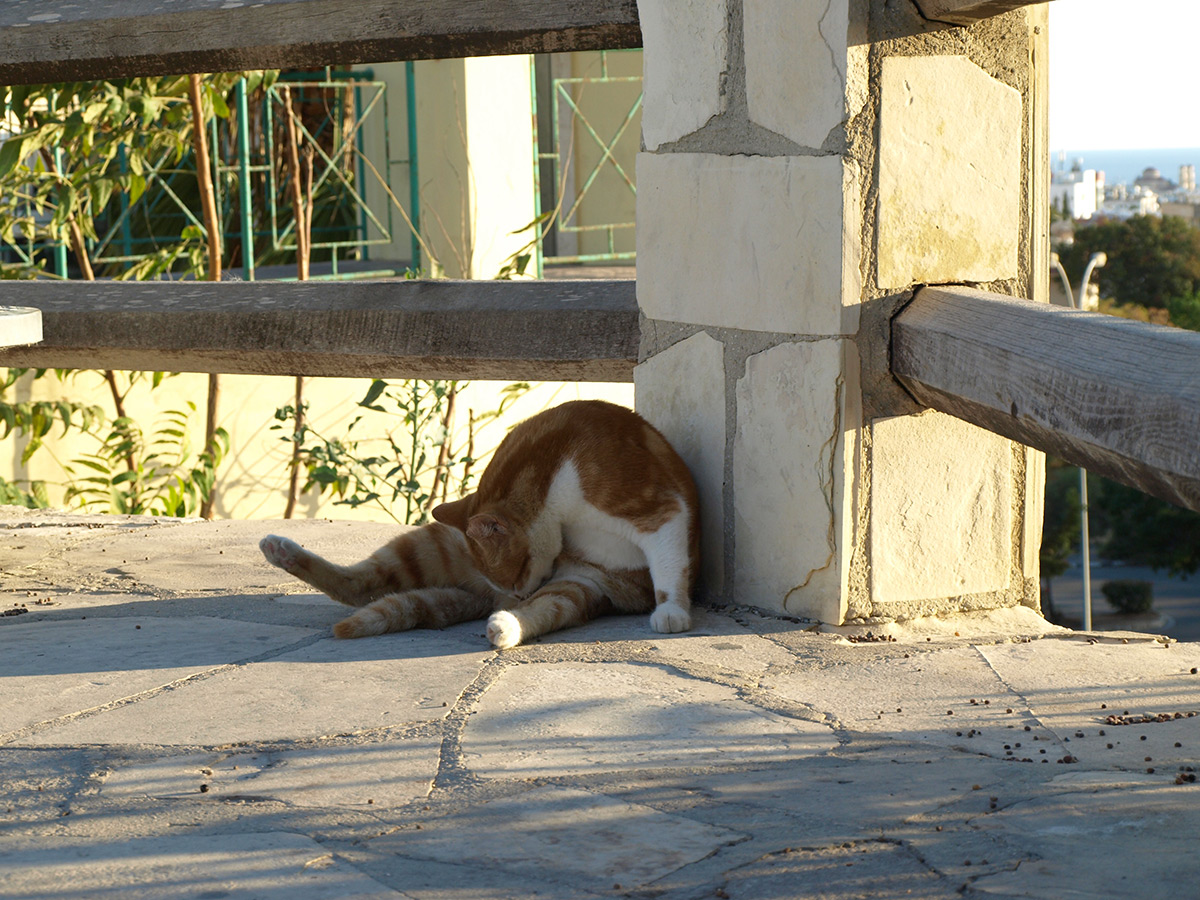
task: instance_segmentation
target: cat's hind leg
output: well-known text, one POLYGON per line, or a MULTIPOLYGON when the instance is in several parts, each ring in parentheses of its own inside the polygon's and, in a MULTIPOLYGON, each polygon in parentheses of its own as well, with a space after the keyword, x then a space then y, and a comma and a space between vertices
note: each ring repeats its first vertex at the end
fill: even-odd
POLYGON ((507 649, 538 636, 564 628, 582 624, 598 616, 611 613, 615 610, 602 585, 596 580, 584 577, 565 579, 556 577, 514 608, 494 612, 488 620, 487 637, 497 649, 507 649))
POLYGON ((338 638, 355 638, 420 628, 440 628, 466 621, 482 618, 493 609, 494 603, 490 596, 478 594, 459 588, 436 587, 408 591, 385 596, 371 602, 334 626, 333 633, 338 638))
POLYGON ((291 539, 277 535, 269 535, 260 540, 259 547, 268 562, 323 592, 336 601, 350 606, 363 606, 378 596, 383 585, 383 578, 369 578, 370 573, 364 570, 368 561, 352 566, 343 566, 332 563, 306 549, 291 539))
POLYGON ((384 595, 424 587, 447 587, 461 584, 473 568, 464 538, 452 528, 435 523, 402 533, 363 561, 349 565, 334 564, 307 550, 291 539, 276 535, 268 535, 261 540, 259 546, 268 562, 323 592, 336 601, 351 606, 363 606, 384 595))
POLYGON ((691 595, 695 553, 692 545, 695 541, 686 508, 682 510, 656 531, 641 538, 639 545, 646 557, 650 576, 654 586, 655 607, 650 620, 651 628, 658 633, 676 633, 691 630, 691 595))

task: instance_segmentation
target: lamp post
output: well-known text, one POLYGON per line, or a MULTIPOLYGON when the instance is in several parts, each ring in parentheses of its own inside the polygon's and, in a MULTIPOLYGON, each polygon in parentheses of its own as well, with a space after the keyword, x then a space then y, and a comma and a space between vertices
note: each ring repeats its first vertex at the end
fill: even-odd
MULTIPOLYGON (((1084 603, 1083 608, 1083 630, 1092 631, 1092 602, 1090 572, 1090 546, 1087 477, 1086 471, 1082 466, 1079 470, 1080 476, 1081 529, 1081 541, 1084 603)), ((1108 260, 1104 252, 1092 253, 1085 270, 1077 297, 1073 294, 1067 273, 1061 264, 1058 253, 1051 253, 1051 265, 1058 273, 1069 301, 1074 309, 1083 310, 1089 282, 1095 269, 1104 266, 1108 260)))

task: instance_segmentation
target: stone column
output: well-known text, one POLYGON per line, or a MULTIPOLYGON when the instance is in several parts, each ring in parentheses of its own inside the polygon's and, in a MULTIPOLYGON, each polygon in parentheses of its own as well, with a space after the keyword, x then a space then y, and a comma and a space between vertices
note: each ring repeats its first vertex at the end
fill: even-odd
POLYGON ((643 315, 642 361, 635 374, 638 408, 675 443, 696 474, 703 504, 704 595, 827 622, 1019 604, 1036 605, 1041 469, 1025 449, 954 419, 918 407, 887 372, 888 322, 920 283, 968 282, 1006 293, 1032 296, 1045 279, 1033 276, 1038 244, 1032 144, 1043 131, 1030 52, 1044 39, 1044 10, 1018 11, 966 28, 929 23, 909 4, 855 0, 639 0, 645 51, 644 151, 638 161, 638 296, 643 315))

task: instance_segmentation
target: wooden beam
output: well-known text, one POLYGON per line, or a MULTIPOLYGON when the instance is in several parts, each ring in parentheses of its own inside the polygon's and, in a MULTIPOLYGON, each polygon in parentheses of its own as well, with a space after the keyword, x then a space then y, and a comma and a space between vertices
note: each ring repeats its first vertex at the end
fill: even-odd
POLYGON ((0 351, 0 366, 118 369, 292 375, 461 379, 631 381, 639 344, 639 321, 633 281, 395 281, 379 282, 0 282, 0 302, 41 310, 44 334, 42 344, 0 351))
POLYGON ((967 25, 1026 6, 1036 5, 1044 0, 915 0, 921 12, 927 19, 962 25, 967 25))
POLYGON ((176 2, 169 0, 13 0, 0 4, 0 85, 269 68, 308 68, 399 60, 636 47, 642 45, 635 0, 256 0, 242 3, 176 2))
POLYGON ((964 288, 923 288, 892 324, 892 372, 919 402, 1187 508, 1200 511, 1200 337, 1198 333, 1036 303, 964 288))

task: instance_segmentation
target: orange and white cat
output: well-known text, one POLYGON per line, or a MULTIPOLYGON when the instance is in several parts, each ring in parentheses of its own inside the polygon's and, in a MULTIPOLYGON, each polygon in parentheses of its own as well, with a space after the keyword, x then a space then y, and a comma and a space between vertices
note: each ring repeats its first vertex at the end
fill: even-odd
POLYGON ((259 544, 268 561, 343 603, 362 608, 334 627, 337 637, 355 637, 420 627, 440 627, 488 615, 487 637, 500 649, 608 613, 652 612, 651 627, 661 633, 681 632, 690 629, 690 596, 698 563, 699 524, 696 489, 685 464, 662 436, 633 411, 603 401, 574 401, 552 408, 519 424, 500 444, 473 494, 433 509, 434 523, 404 533, 363 562, 348 566, 334 565, 285 538, 270 534, 259 544))

